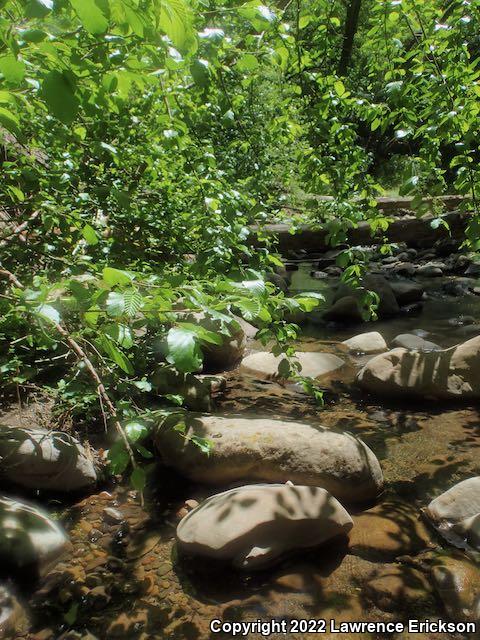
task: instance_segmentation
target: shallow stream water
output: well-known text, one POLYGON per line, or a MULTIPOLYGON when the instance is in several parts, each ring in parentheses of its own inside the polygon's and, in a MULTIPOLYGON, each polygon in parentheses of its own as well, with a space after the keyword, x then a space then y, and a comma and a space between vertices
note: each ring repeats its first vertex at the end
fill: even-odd
MULTIPOLYGON (((236 621, 278 618, 299 619, 371 620, 380 621, 449 617, 430 580, 430 567, 441 550, 448 547, 421 517, 421 509, 434 497, 462 479, 480 474, 480 425, 477 407, 427 402, 397 404, 368 397, 353 386, 354 374, 364 359, 351 360, 340 380, 332 380, 323 409, 291 386, 250 378, 233 371, 227 375, 227 390, 217 401, 217 411, 296 419, 348 431, 362 438, 378 456, 385 476, 385 492, 375 503, 351 510, 355 524, 348 541, 332 543, 285 559, 275 568, 248 577, 215 564, 177 558, 174 542, 175 527, 184 512, 184 500, 204 498, 217 490, 188 483, 169 470, 159 469, 145 508, 141 507, 137 496, 123 487, 113 487, 78 501, 63 513, 72 540, 72 552, 30 594, 28 587, 22 591, 31 608, 33 630, 17 637, 32 640, 46 640, 62 638, 106 638, 199 640, 232 636, 211 633, 208 623, 215 618, 236 621), (108 522, 103 509, 113 506, 123 513, 123 522, 108 522)), ((312 322, 305 327, 302 349, 325 351, 325 341, 341 340, 366 330, 379 330, 388 341, 397 334, 422 329, 429 332, 428 339, 447 347, 467 339, 461 316, 479 318, 480 297, 448 298, 440 293, 440 282, 429 281, 428 298, 422 313, 364 326, 342 327, 312 322)), ((384 638, 383 634, 326 634, 303 633, 272 636, 295 638, 384 638)), ((318 287, 318 282, 309 279, 307 265, 293 276, 292 287, 300 291, 318 287)), ((456 637, 439 633, 411 634, 403 632, 387 637, 429 639, 456 637)), ((248 638, 262 638, 261 634, 251 634, 248 638)))

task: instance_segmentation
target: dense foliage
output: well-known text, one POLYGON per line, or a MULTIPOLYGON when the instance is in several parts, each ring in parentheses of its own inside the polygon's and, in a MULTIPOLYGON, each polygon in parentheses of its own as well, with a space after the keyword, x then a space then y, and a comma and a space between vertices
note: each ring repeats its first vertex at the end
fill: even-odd
MULTIPOLYGON (((165 0, 2 0, 0 19, 0 134, 3 139, 0 223, 0 271, 5 285, 0 302, 0 374, 4 382, 26 388, 41 384, 86 421, 101 411, 123 431, 115 456, 115 471, 123 471, 135 455, 151 455, 140 443, 145 434, 138 419, 153 394, 152 375, 159 365, 187 377, 202 368, 202 346, 221 343, 235 328, 237 313, 260 329, 259 338, 289 358, 297 328, 286 320, 285 312, 310 311, 319 302, 313 295, 288 298, 271 283, 271 272, 283 265, 260 226, 279 214, 282 203, 296 201, 308 218, 330 226, 332 244, 344 240, 346 228, 369 219, 373 233, 386 231, 389 221, 375 206, 378 194, 392 188, 416 196, 454 192, 467 195, 465 207, 475 212, 478 195, 479 13, 478 2, 417 0, 297 0, 266 6, 255 0, 249 2, 165 0), (216 320, 214 332, 185 320, 185 311, 206 313, 216 320), (327 204, 304 198, 306 194, 334 196, 327 204)), ((361 274, 361 254, 347 251, 340 260, 348 279, 361 274)), ((472 215, 467 240, 477 249, 478 217, 472 215)), ((163 395, 166 404, 183 404, 181 393, 163 395)), ((137 487, 143 485, 143 475, 135 470, 137 487)), ((432 225, 444 224, 440 210, 432 225)))

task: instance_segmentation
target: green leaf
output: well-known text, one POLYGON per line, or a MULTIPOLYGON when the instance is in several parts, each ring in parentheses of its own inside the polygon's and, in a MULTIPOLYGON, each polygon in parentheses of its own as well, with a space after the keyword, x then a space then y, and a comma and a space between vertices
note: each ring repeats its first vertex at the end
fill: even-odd
POLYGON ((345 87, 342 81, 341 80, 337 80, 334 84, 334 88, 336 92, 339 97, 342 97, 345 93, 346 92, 345 87))
POLYGON ((213 448, 214 444, 211 440, 194 435, 189 439, 204 453, 209 455, 213 448))
POLYGON ((124 313, 130 318, 134 318, 139 312, 143 305, 143 297, 135 288, 131 288, 124 291, 124 313))
POLYGON ((193 29, 193 14, 189 3, 185 0, 162 0, 160 7, 159 23, 160 27, 173 43, 177 49, 181 50, 192 49, 195 42, 195 35, 193 29))
POLYGON ((52 306, 47 304, 43 304, 35 309, 36 313, 43 318, 53 323, 60 323, 60 315, 58 311, 52 306))
POLYGON ((202 365, 203 359, 197 340, 196 333, 190 330, 179 327, 175 327, 170 329, 167 335, 167 340, 168 352, 167 361, 174 365, 181 372, 186 373, 198 371, 202 365))
POLYGON ((89 245, 94 245, 98 244, 99 241, 96 233, 94 228, 91 225, 87 224, 83 227, 82 231, 82 235, 89 245))
POLYGON ((114 268, 110 267, 103 268, 102 276, 104 281, 111 287, 118 285, 124 285, 128 284, 133 280, 135 276, 129 272, 114 268))
POLYGON ((132 486, 138 491, 142 492, 144 490, 146 483, 146 474, 144 469, 140 467, 136 467, 133 471, 130 477, 130 481, 132 486))
POLYGON ((120 350, 114 343, 108 335, 109 334, 103 334, 95 341, 101 350, 126 373, 130 375, 134 375, 134 370, 132 365, 128 358, 120 350))
POLYGON ((132 420, 127 423, 124 428, 126 434, 128 439, 130 443, 135 443, 144 439, 149 435, 149 430, 148 426, 144 422, 136 420, 132 420))
POLYGON ((12 55, 8 55, 0 58, 0 71, 8 83, 17 85, 23 81, 25 74, 25 64, 12 55))
POLYGON ((70 3, 75 10, 82 23, 87 30, 94 35, 98 35, 104 33, 108 26, 108 21, 94 0, 70 0, 70 3))
POLYGON ((114 317, 118 317, 124 315, 125 306, 125 302, 124 297, 122 293, 112 291, 108 295, 106 303, 106 309, 109 316, 114 317))
POLYGON ((113 340, 123 348, 128 349, 132 347, 134 343, 130 329, 128 326, 121 324, 113 323, 104 326, 103 328, 106 334, 113 340))
POLYGON ((259 68, 259 63, 256 56, 252 54, 245 54, 237 61, 236 66, 238 70, 242 72, 250 71, 254 71, 259 68))
POLYGON ((58 71, 54 70, 47 74, 42 84, 41 94, 47 105, 51 113, 58 119, 66 124, 70 124, 75 118, 77 114, 79 106, 79 101, 75 94, 75 86, 66 75, 58 71))
POLYGON ((109 463, 110 470, 113 475, 118 475, 123 473, 128 466, 130 462, 130 458, 128 453, 125 448, 124 442, 115 442, 109 450, 107 454, 107 459, 109 463))
POLYGON ((9 131, 14 134, 18 134, 20 129, 20 123, 16 115, 10 111, 3 107, 0 107, 0 123, 9 131))

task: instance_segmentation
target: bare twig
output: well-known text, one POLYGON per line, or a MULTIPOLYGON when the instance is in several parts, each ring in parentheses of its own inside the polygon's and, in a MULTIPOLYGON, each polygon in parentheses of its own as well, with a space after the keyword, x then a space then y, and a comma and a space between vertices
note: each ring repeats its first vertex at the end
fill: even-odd
POLYGON ((6 235, 0 238, 0 247, 5 247, 9 240, 23 232, 31 222, 35 220, 39 215, 39 211, 34 211, 29 218, 22 223, 17 226, 6 235))

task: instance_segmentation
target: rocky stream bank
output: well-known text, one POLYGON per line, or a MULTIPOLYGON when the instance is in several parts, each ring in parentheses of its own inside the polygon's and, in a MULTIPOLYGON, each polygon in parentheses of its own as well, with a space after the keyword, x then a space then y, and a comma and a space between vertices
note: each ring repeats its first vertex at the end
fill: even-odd
MULTIPOLYGON (((303 372, 317 378, 325 390, 325 406, 321 409, 298 386, 277 377, 278 361, 263 351, 248 326, 233 337, 224 354, 212 354, 218 376, 198 379, 191 387, 191 411, 186 418, 187 436, 209 437, 215 444, 209 456, 164 424, 154 436, 159 461, 143 507, 136 492, 102 479, 101 460, 73 435, 49 432, 48 415, 39 420, 35 403, 23 410, 9 406, 1 414, 0 453, 5 497, 0 500, 0 546, 3 574, 0 608, 0 637, 30 640, 89 640, 109 638, 200 640, 226 636, 211 633, 209 622, 215 618, 233 621, 312 618, 383 621, 417 618, 480 621, 480 492, 478 399, 480 394, 480 269, 474 257, 459 251, 458 243, 442 240, 427 250, 401 244, 388 258, 371 249, 371 269, 362 286, 379 294, 378 322, 364 325, 360 297, 340 284, 335 251, 316 258, 292 255, 279 283, 295 291, 317 289, 328 299, 321 313, 295 318, 304 328, 297 355, 303 372)), ((400 632, 395 640, 461 638, 456 634, 400 632)), ((383 636, 370 633, 330 637, 375 639, 383 636)), ((305 632, 291 637, 314 637, 305 632)))

